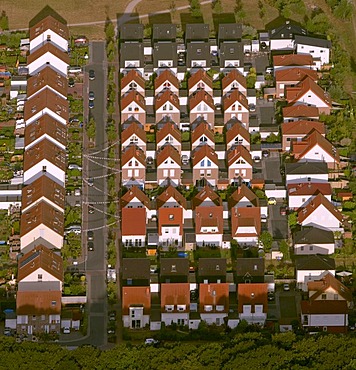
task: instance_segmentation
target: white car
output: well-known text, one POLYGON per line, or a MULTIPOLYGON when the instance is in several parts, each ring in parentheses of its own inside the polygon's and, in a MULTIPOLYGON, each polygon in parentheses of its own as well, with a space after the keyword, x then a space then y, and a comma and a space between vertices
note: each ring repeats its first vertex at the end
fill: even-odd
POLYGON ((153 338, 147 338, 145 341, 145 345, 149 345, 156 344, 159 342, 153 338))
POLYGON ((70 334, 70 328, 68 327, 64 327, 63 330, 63 334, 70 334))
POLYGON ((76 164, 69 164, 68 167, 69 170, 75 170, 73 169, 81 171, 82 169, 82 167, 76 164))

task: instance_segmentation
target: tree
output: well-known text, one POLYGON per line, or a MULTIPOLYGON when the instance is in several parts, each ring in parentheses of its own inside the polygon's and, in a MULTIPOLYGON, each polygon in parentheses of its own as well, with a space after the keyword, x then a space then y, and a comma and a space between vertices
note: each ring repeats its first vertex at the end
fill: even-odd
POLYGON ((115 28, 112 22, 110 21, 109 20, 106 24, 105 29, 106 38, 107 42, 108 42, 114 39, 115 35, 115 28))
POLYGON ((191 14, 192 16, 197 18, 201 17, 202 13, 201 12, 200 4, 199 0, 191 0, 190 3, 190 8, 191 14))
POLYGON ((4 31, 4 30, 8 30, 9 28, 8 15, 7 17, 6 11, 3 10, 0 17, 0 29, 4 31))
POLYGON ((263 245, 264 252, 267 253, 271 251, 273 240, 273 236, 267 231, 263 231, 260 236, 259 239, 259 243, 263 245))
POLYGON ((212 8, 215 13, 220 14, 221 14, 223 10, 222 7, 221 0, 215 0, 212 4, 212 8))
POLYGON ((293 212, 288 215, 288 225, 292 232, 294 231, 298 224, 297 212, 293 212))
POLYGON ((89 120, 89 121, 86 126, 86 130, 87 132, 88 138, 94 140, 96 135, 96 125, 95 121, 93 117, 92 116, 89 120))
POLYGON ((246 78, 247 86, 249 88, 255 88, 255 83, 257 79, 256 69, 251 67, 249 73, 246 78))
POLYGON ((283 240, 282 240, 280 244, 280 250, 283 254, 283 260, 290 260, 290 247, 287 241, 283 240))

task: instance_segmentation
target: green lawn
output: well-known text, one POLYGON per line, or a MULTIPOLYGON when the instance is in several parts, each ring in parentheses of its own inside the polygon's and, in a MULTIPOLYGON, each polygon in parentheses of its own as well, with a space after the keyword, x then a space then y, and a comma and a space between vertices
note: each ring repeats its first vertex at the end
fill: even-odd
POLYGON ((297 318, 297 312, 295 298, 294 296, 280 296, 279 298, 280 306, 281 318, 297 318))

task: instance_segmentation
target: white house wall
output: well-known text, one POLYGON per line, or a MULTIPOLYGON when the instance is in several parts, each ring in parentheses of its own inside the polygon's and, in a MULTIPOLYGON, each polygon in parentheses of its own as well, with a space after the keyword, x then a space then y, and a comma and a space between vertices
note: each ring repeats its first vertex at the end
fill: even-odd
POLYGON ((286 184, 295 184, 308 182, 317 183, 321 182, 323 183, 328 182, 328 173, 324 174, 287 174, 286 177, 286 184))
POLYGON ((323 244, 318 244, 320 245, 314 244, 295 244, 294 247, 294 253, 297 255, 311 255, 318 254, 329 255, 334 253, 335 249, 335 245, 336 244, 332 243, 325 244, 327 243, 323 244), (309 248, 312 246, 312 249, 309 248))
POLYGON ((47 172, 64 184, 65 180, 65 171, 61 170, 61 169, 50 162, 45 159, 43 160, 24 172, 24 184, 28 183, 30 179, 39 174, 43 173, 43 166, 47 167, 46 168, 46 172, 47 172))
POLYGON ((61 72, 62 74, 66 76, 67 74, 67 70, 68 64, 60 59, 49 52, 46 52, 46 53, 28 65, 29 70, 29 74, 32 75, 36 73, 36 71, 46 66, 48 61, 50 66, 54 67, 57 71, 61 72))
POLYGON ((30 42, 30 53, 32 53, 37 46, 42 46, 42 44, 46 44, 48 39, 48 35, 50 38, 50 42, 61 49, 66 52, 68 49, 68 40, 65 39, 50 29, 49 29, 43 32, 42 32, 42 33, 32 40, 30 42))
POLYGON ((42 224, 41 224, 20 238, 21 250, 22 250, 35 241, 40 238, 45 240, 47 241, 57 249, 61 249, 63 245, 63 235, 60 235, 48 227, 42 224))
POLYGON ((302 226, 310 226, 319 225, 320 228, 326 230, 330 230, 332 231, 340 228, 340 221, 334 216, 322 205, 321 205, 316 209, 302 222, 302 226))

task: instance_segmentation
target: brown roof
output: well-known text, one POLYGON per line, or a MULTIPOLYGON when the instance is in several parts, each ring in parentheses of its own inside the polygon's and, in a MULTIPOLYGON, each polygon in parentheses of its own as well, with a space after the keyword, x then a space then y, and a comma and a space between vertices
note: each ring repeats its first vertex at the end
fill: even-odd
POLYGON ((160 273, 161 277, 166 276, 184 276, 182 275, 188 276, 189 274, 189 259, 187 258, 182 258, 176 257, 178 258, 160 258, 160 273))
POLYGON ((222 200, 218 194, 214 192, 210 186, 206 185, 199 193, 195 195, 192 201, 193 209, 202 204, 206 199, 210 199, 216 206, 221 206, 222 204, 222 200))
POLYGON ((155 100, 155 110, 157 110, 161 107, 166 103, 169 102, 179 110, 180 109, 180 105, 178 96, 170 90, 165 90, 156 95, 155 100))
POLYGON ((255 313, 255 305, 263 305, 263 312, 267 314, 268 304, 268 283, 245 283, 243 284, 238 284, 238 312, 241 313, 243 312, 243 305, 251 305, 251 313, 255 313))
POLYGON ((193 159, 193 167, 200 163, 202 159, 206 157, 208 158, 217 165, 219 165, 218 158, 217 154, 216 154, 214 149, 207 145, 202 145, 204 146, 199 147, 194 151, 192 161, 193 159))
POLYGON ((205 91, 203 90, 198 90, 190 96, 189 101, 189 106, 190 110, 194 109, 197 105, 203 101, 212 109, 215 110, 215 107, 214 102, 212 96, 205 91))
POLYGON ((17 291, 16 298, 16 311, 17 315, 41 315, 60 314, 61 310, 61 303, 62 291, 17 291))
POLYGON ((67 144, 67 127, 63 124, 56 120, 48 114, 45 114, 37 119, 37 120, 26 126, 25 133, 25 147, 26 147, 39 138, 44 135, 48 135, 57 141, 64 146, 68 145, 67 144))
POLYGON ((188 80, 188 90, 189 90, 195 86, 198 82, 203 81, 206 85, 212 89, 213 85, 213 83, 212 78, 208 75, 204 69, 198 69, 198 71, 191 76, 190 77, 188 80))
POLYGON ((146 110, 145 99, 140 93, 135 90, 130 90, 132 91, 129 91, 121 97, 121 110, 123 110, 131 103, 135 101, 142 109, 146 110))
MULTIPOLYGON (((164 145, 162 149, 158 152, 157 153, 157 157, 156 159, 157 163, 157 167, 161 165, 166 159, 170 158, 179 165, 181 164, 181 160, 180 155, 177 149, 168 143, 167 145, 164 145)), ((169 167, 169 164, 167 164, 166 167, 169 167)))
POLYGON ((149 280, 150 278, 150 259, 148 258, 123 258, 122 261, 121 269, 122 273, 122 278, 125 279, 134 279, 149 280))
POLYGON ((308 289, 309 293, 314 293, 310 296, 310 300, 314 300, 331 288, 339 294, 343 298, 348 302, 352 302, 352 293, 349 288, 348 288, 343 284, 329 272, 319 280, 313 281, 308 282, 308 289))
POLYGON ((48 52, 55 56, 61 60, 65 63, 69 65, 70 61, 68 54, 60 49, 54 44, 50 42, 47 42, 40 47, 29 54, 27 58, 27 63, 28 65, 35 61, 48 52))
POLYGON ((146 164, 145 160, 145 155, 143 151, 138 147, 135 145, 131 145, 126 148, 125 149, 123 153, 122 151, 121 165, 123 166, 133 158, 137 159, 139 162, 145 166, 146 164))
POLYGON ((229 143, 239 135, 249 143, 250 143, 250 135, 247 129, 244 127, 239 123, 236 123, 230 127, 231 128, 226 131, 226 143, 229 143))
POLYGON ((317 107, 310 106, 302 104, 299 104, 295 105, 290 105, 283 108, 282 109, 283 113, 283 117, 297 117, 310 118, 314 118, 319 119, 319 111, 317 107))
POLYGON ((225 94, 225 96, 223 98, 223 109, 226 110, 231 106, 237 102, 239 103, 247 109, 248 109, 248 101, 245 95, 239 91, 237 90, 233 90, 225 94))
POLYGON ((223 234, 223 206, 213 206, 207 207, 203 206, 199 206, 194 210, 196 210, 195 225, 195 230, 196 234, 202 234, 201 227, 216 227, 216 231, 214 232, 203 233, 208 235, 211 234, 223 234))
POLYGON ((259 236, 261 232, 261 215, 259 207, 242 207, 240 208, 236 208, 231 211, 232 236, 238 236, 242 237, 253 236, 259 236), (251 227, 255 228, 255 232, 251 233, 243 233, 238 229, 241 227, 251 227))
POLYGON ((65 150, 60 149, 59 147, 47 139, 43 139, 37 144, 33 146, 29 149, 25 151, 24 156, 24 171, 26 171, 45 159, 47 160, 65 172, 66 166, 66 154, 65 150))
POLYGON ((316 195, 319 193, 323 194, 324 196, 333 194, 332 193, 332 189, 330 183, 314 183, 308 182, 310 183, 290 184, 287 186, 288 192, 288 196, 314 195, 316 195))
POLYGON ((177 77, 172 73, 170 69, 165 69, 160 75, 156 77, 155 82, 155 90, 159 88, 163 83, 167 81, 168 82, 178 89, 179 89, 179 81, 177 77))
POLYGON ((276 82, 298 82, 300 81, 307 76, 309 76, 313 81, 317 81, 318 79, 318 75, 316 71, 311 69, 295 67, 293 68, 284 69, 278 70, 276 71, 275 76, 276 82))
POLYGON ((24 106, 24 118, 26 121, 44 109, 47 108, 59 116, 68 121, 69 115, 69 105, 68 101, 57 94, 51 90, 45 89, 27 100, 24 106))
POLYGON ((65 206, 65 187, 61 186, 44 174, 30 184, 22 188, 22 209, 25 209, 29 206, 39 201, 43 197, 47 199, 57 205, 64 210, 65 206))
POLYGON ((121 228, 123 236, 140 235, 146 235, 146 208, 123 208, 121 212, 122 212, 122 217, 121 228))
POLYGON ((124 208, 128 204, 135 198, 137 198, 146 208, 150 208, 150 201, 146 194, 136 186, 132 186, 121 198, 121 207, 124 208))
POLYGON ((326 197, 319 193, 316 197, 309 202, 306 206, 299 209, 298 212, 298 223, 301 223, 308 217, 320 206, 324 206, 327 211, 328 211, 341 222, 343 220, 343 216, 333 205, 326 197))
POLYGON ((348 314, 348 309, 347 302, 339 300, 316 300, 312 301, 301 301, 301 308, 302 314, 325 314, 323 315, 330 314, 348 314))
POLYGON ((122 315, 128 315, 130 306, 139 306, 144 308, 144 314, 149 315, 151 307, 151 298, 150 287, 142 286, 132 286, 128 287, 122 287, 122 315))
POLYGON ((234 69, 224 76, 222 80, 222 90, 226 89, 232 82, 236 81, 246 89, 247 87, 247 83, 246 79, 238 70, 234 68, 234 69))
POLYGON ((174 305, 174 312, 178 312, 177 305, 186 305, 186 311, 178 311, 181 312, 189 312, 190 308, 190 283, 161 283, 161 308, 163 313, 165 310, 165 305, 174 305))
POLYGON ((313 64, 313 59, 311 55, 309 54, 285 54, 283 55, 279 55, 273 56, 273 64, 275 67, 278 66, 312 66, 313 64))
POLYGON ((243 184, 237 188, 230 196, 228 200, 229 209, 235 207, 245 196, 255 207, 259 207, 259 200, 258 198, 253 191, 248 188, 245 184, 243 184))
POLYGON ((157 209, 161 208, 169 199, 173 197, 177 202, 180 205, 185 209, 187 209, 187 202, 183 195, 174 187, 170 185, 157 197, 156 201, 157 205, 157 209))
POLYGON ((226 272, 227 262, 226 258, 199 258, 198 264, 199 270, 199 277, 215 276, 219 276, 226 275, 226 272))
POLYGON ((30 97, 44 87, 48 86, 52 88, 62 95, 67 96, 68 85, 67 78, 63 75, 57 72, 52 68, 48 66, 29 78, 27 82, 27 96, 30 97))
POLYGON ((192 132, 191 135, 191 142, 193 143, 198 140, 201 136, 205 135, 207 138, 213 142, 215 142, 214 133, 209 124, 205 121, 201 121, 195 128, 192 132))
POLYGON ((43 19, 30 28, 30 40, 34 39, 42 33, 49 29, 51 30, 63 38, 67 40, 69 39, 69 31, 67 25, 60 22, 56 19, 50 15, 49 15, 43 19))
POLYGON ((179 231, 178 235, 182 235, 183 231, 183 209, 181 208, 176 208, 172 207, 168 208, 161 207, 158 211, 158 229, 159 235, 162 235, 162 227, 167 226, 175 226, 179 227, 179 231))
POLYGON ((141 139, 142 141, 146 143, 147 141, 146 133, 142 127, 138 124, 136 122, 132 122, 127 128, 121 132, 121 142, 123 143, 127 140, 133 135, 135 135, 141 139))
MULTIPOLYGON (((18 275, 17 280, 20 281, 31 274, 35 271, 39 269, 43 269, 51 275, 60 281, 63 281, 63 261, 60 255, 56 254, 51 250, 41 245, 39 245, 32 250, 21 257, 18 261, 18 275)), ((37 281, 37 275, 36 278, 37 281)))
POLYGON ((294 155, 296 159, 304 158, 305 155, 313 148, 317 145, 321 148, 332 157, 333 157, 336 163, 340 163, 340 158, 338 150, 323 136, 317 131, 313 130, 303 141, 297 141, 292 142, 292 147, 291 151, 294 155))
POLYGON ((228 159, 227 157, 228 167, 230 167, 239 157, 243 158, 246 162, 252 166, 253 165, 253 161, 250 152, 242 145, 237 145, 232 148, 232 149, 228 151, 228 159))
POLYGON ((309 134, 312 130, 317 130, 320 134, 325 135, 325 127, 324 123, 317 121, 300 120, 298 121, 289 122, 281 124, 282 135, 305 135, 309 134))
POLYGON ((161 129, 156 131, 156 141, 157 145, 159 143, 169 135, 170 135, 176 139, 177 141, 181 142, 181 132, 174 123, 170 122, 166 122, 161 129))
POLYGON ((64 214, 47 203, 42 201, 36 205, 32 207, 21 215, 20 232, 21 237, 25 235, 37 227, 42 224, 46 226, 58 234, 63 236, 64 232, 64 214))
POLYGON ((127 74, 122 77, 120 85, 121 89, 122 89, 132 82, 136 82, 137 84, 138 85, 144 89, 145 89, 145 80, 142 76, 137 70, 133 69, 131 69, 127 74))
POLYGON ((200 312, 204 311, 204 305, 212 305, 214 311, 217 305, 225 306, 223 312, 228 312, 229 308, 229 283, 215 283, 205 284, 201 283, 199 286, 199 294, 200 312))

